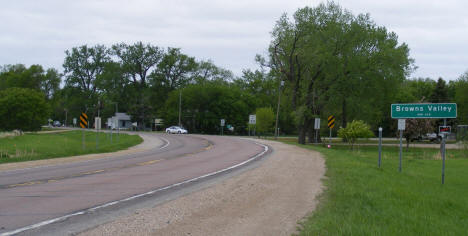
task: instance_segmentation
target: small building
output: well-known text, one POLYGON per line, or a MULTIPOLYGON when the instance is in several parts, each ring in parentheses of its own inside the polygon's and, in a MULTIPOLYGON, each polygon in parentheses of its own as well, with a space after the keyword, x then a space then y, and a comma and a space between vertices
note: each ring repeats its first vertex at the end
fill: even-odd
POLYGON ((108 128, 117 129, 117 128, 122 129, 129 129, 132 127, 131 118, 128 114, 124 113, 116 113, 114 117, 113 115, 110 119, 109 117, 107 123, 108 128))

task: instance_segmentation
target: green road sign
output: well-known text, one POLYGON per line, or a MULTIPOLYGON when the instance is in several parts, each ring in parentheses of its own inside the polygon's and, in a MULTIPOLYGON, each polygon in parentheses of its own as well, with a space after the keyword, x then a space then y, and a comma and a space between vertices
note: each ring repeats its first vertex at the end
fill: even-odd
POLYGON ((457 118, 457 103, 420 103, 418 104, 391 104, 391 117, 396 119, 409 118, 457 118))

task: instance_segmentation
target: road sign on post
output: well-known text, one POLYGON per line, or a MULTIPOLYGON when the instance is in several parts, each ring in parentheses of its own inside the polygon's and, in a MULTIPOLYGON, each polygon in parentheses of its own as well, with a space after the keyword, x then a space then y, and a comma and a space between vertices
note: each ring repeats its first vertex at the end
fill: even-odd
POLYGON ((225 119, 221 119, 220 121, 221 129, 221 135, 223 135, 223 132, 225 124, 225 119))
POLYGON ((85 149, 85 139, 84 130, 88 125, 88 115, 87 117, 86 113, 82 112, 80 116, 80 126, 83 130, 82 131, 82 148, 85 149))
POLYGON ((256 115, 249 115, 249 124, 256 124, 256 115))
POLYGON ((394 118, 457 118, 457 103, 418 103, 416 104, 391 104, 391 117, 394 118))
POLYGON ((84 113, 81 113, 80 118, 80 127, 84 129, 85 128, 88 126, 88 115, 87 117, 86 113, 82 112, 84 113))
POLYGON ((451 132, 451 126, 439 126, 439 133, 442 134, 450 134, 451 132))

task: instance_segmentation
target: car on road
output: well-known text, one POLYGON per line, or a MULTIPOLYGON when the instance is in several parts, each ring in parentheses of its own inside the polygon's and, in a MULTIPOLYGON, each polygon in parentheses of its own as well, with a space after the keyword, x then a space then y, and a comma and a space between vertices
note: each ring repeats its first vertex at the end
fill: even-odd
POLYGON ((425 135, 421 135, 415 136, 410 139, 411 142, 415 141, 419 141, 420 142, 424 140, 429 140, 431 142, 440 143, 441 139, 442 141, 442 136, 441 134, 433 133, 428 133, 425 135))
POLYGON ((187 130, 181 127, 177 126, 172 126, 168 128, 166 128, 166 133, 177 134, 187 134, 188 132, 187 130))
POLYGON ((60 121, 57 120, 53 122, 53 126, 56 127, 60 127, 61 125, 60 121))

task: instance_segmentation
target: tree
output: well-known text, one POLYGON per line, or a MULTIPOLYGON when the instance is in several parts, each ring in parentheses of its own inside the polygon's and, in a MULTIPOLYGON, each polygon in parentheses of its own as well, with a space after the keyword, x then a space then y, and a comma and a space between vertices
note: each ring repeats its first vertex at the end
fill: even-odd
POLYGON ((263 108, 257 108, 256 111, 256 132, 259 134, 264 134, 273 130, 274 121, 275 117, 273 111, 271 107, 265 107, 263 108))
POLYGON ((448 89, 445 80, 444 80, 441 78, 439 78, 436 85, 430 98, 430 102, 433 103, 442 103, 449 102, 448 93, 448 89))
MULTIPOLYGON (((333 2, 321 4, 315 8, 300 8, 294 15, 294 21, 290 21, 285 14, 277 22, 272 33, 273 38, 269 48, 269 60, 267 64, 276 75, 286 82, 285 90, 289 95, 291 106, 296 116, 299 136, 298 143, 305 143, 305 137, 308 132, 310 141, 313 135, 313 121, 315 117, 321 117, 326 107, 330 110, 337 110, 336 106, 341 107, 341 116, 344 126, 349 116, 349 107, 355 108, 364 106, 381 108, 388 107, 391 101, 379 97, 389 98, 392 93, 410 72, 412 68, 412 61, 409 57, 409 50, 406 44, 399 45, 396 34, 387 32, 386 27, 379 27, 366 15, 354 16, 333 2)), ((379 123, 387 115, 380 112, 374 112, 376 123, 379 123)), ((360 111, 367 109, 351 109, 360 111)), ((351 114, 357 116, 361 114, 351 114)))
MULTIPOLYGON (((67 50, 65 52, 66 56, 63 65, 66 78, 65 81, 65 87, 76 88, 74 96, 74 100, 80 104, 74 104, 75 105, 79 105, 79 110, 86 112, 90 109, 94 108, 98 102, 99 93, 97 84, 97 78, 102 75, 105 65, 110 61, 110 57, 106 48, 104 45, 97 45, 93 47, 89 47, 86 45, 72 48, 71 51, 67 50), (79 100, 76 99, 78 95, 79 100)), ((93 109, 93 113, 97 113, 97 109, 93 109)), ((89 116, 94 118, 94 114, 89 116)), ((74 111, 79 113, 81 111, 74 111)), ((68 109, 66 106, 64 109, 68 109)))
MULTIPOLYGON (((226 119, 226 125, 232 125, 235 129, 234 133, 243 134, 247 128, 245 124, 249 114, 254 108, 250 101, 252 101, 252 96, 236 87, 231 85, 226 82, 218 81, 208 81, 198 84, 191 84, 181 89, 182 101, 182 125, 192 133, 202 133, 215 134, 219 133, 220 123, 220 119, 226 119)), ((166 125, 176 124, 178 120, 179 91, 174 89, 169 95, 163 110, 163 117, 166 125)))
POLYGON ((360 138, 369 138, 374 136, 371 130, 370 131, 370 126, 363 121, 361 120, 355 120, 350 123, 344 128, 343 127, 338 130, 338 136, 344 140, 346 140, 351 144, 352 148, 353 149, 354 149, 354 145, 357 139, 360 138))
POLYGON ((458 120, 459 120, 461 124, 468 124, 468 71, 461 75, 455 83, 455 102, 457 103, 458 115, 458 120))
POLYGON ((61 76, 56 69, 51 68, 46 71, 39 65, 31 65, 28 69, 22 64, 18 64, 16 65, 8 65, 4 66, 0 72, 0 90, 14 87, 21 88, 28 88, 43 92, 47 99, 52 99, 54 95, 59 89, 60 84, 61 80, 61 76))
POLYGON ((416 139, 419 137, 421 137, 426 134, 434 131, 434 120, 430 119, 406 119, 406 125, 405 129, 403 133, 403 137, 406 139, 407 147, 407 151, 409 148, 409 143, 413 140, 411 139, 416 139))
POLYGON ((10 88, 0 91, 0 130, 10 130, 19 129, 25 131, 35 131, 40 130, 41 126, 46 123, 50 111, 50 107, 47 103, 42 93, 31 89, 23 88, 10 88))
POLYGON ((139 128, 143 128, 150 121, 151 115, 152 105, 150 101, 150 94, 147 77, 162 59, 164 54, 163 50, 158 47, 147 44, 146 45, 141 42, 137 42, 136 44, 130 45, 124 43, 118 44, 112 46, 112 53, 118 57, 120 61, 119 62, 125 73, 129 75, 130 78, 131 88, 130 92, 134 95, 132 100, 128 101, 129 105, 129 112, 133 119, 138 122, 139 128))

